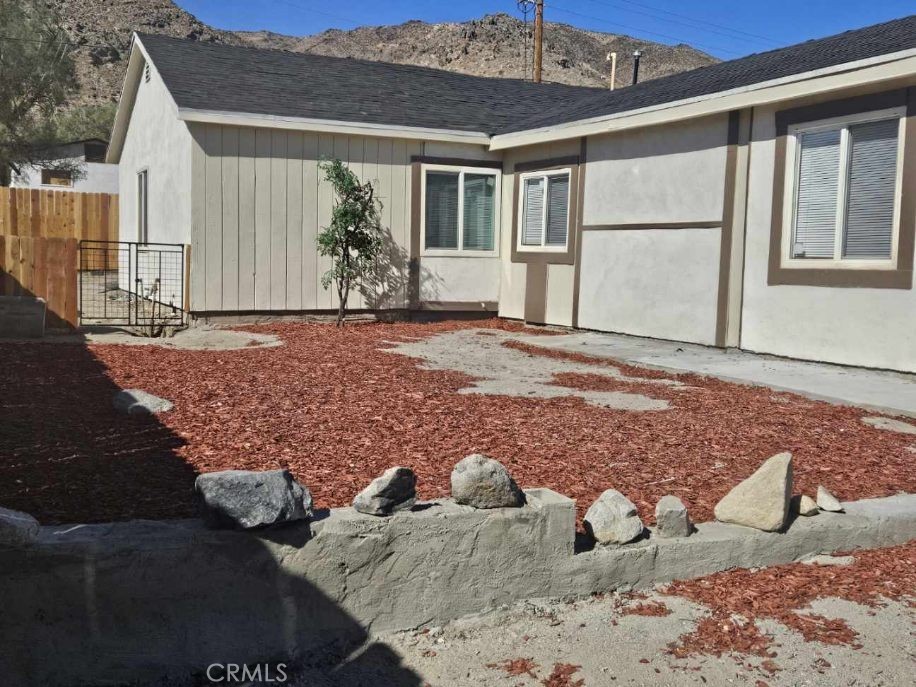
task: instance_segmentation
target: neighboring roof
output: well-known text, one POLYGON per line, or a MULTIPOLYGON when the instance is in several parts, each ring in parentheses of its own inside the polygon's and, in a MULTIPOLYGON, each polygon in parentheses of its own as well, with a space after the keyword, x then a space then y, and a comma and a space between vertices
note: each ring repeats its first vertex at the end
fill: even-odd
POLYGON ((904 18, 782 48, 663 77, 618 90, 601 92, 560 106, 526 119, 517 119, 497 130, 497 134, 536 129, 631 111, 653 106, 704 96, 865 59, 916 48, 916 14, 904 18))
POLYGON ((560 102, 592 96, 601 89, 552 84, 537 84, 515 79, 486 78, 421 67, 200 42, 147 34, 137 35, 179 108, 364 123, 488 133, 511 126, 518 120, 529 119, 560 102))

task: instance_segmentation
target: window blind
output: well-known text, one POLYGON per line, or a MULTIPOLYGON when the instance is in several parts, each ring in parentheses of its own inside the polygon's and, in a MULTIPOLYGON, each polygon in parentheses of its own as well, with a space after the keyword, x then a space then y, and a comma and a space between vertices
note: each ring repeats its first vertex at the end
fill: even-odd
POLYGON ((566 244, 567 238, 568 212, 569 175, 549 177, 548 196, 548 210, 546 243, 553 246, 558 245, 562 246, 566 244))
POLYGON ((544 200, 544 188, 545 178, 529 178, 525 180, 522 231, 522 245, 541 245, 542 239, 544 200))
POLYGON ((890 119, 849 126, 849 139, 850 155, 847 190, 846 221, 843 250, 843 256, 851 258, 873 258, 886 259, 891 257, 896 181, 899 119, 890 119))
POLYGON ((458 249, 458 219, 459 173, 428 172, 426 176, 425 237, 426 249, 458 249))
POLYGON ((819 258, 834 258, 841 130, 832 130, 803 133, 799 141, 800 151, 797 192, 795 233, 792 249, 792 257, 819 258))
POLYGON ((494 224, 495 176, 489 175, 466 173, 464 177, 463 224, 463 248, 467 250, 494 250, 494 224))

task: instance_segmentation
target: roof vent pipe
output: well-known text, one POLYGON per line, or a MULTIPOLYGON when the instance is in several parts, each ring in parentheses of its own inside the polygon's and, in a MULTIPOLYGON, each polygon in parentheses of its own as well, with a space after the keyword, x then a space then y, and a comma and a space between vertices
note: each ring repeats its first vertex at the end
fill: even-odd
POLYGON ((639 71, 640 59, 642 55, 641 51, 637 49, 634 51, 633 56, 634 60, 632 84, 635 85, 638 81, 638 75, 639 71))
POLYGON ((609 52, 606 59, 610 64, 609 89, 614 91, 615 87, 616 75, 617 53, 615 52, 609 52))

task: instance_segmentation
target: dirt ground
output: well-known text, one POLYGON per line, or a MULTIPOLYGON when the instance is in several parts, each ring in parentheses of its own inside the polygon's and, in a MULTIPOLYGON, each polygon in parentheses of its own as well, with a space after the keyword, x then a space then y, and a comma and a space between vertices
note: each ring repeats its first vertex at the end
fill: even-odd
POLYGON ((245 328, 240 349, 216 350, 101 343, 0 343, 4 372, 0 380, 0 505, 30 512, 45 524, 193 516, 193 480, 197 473, 230 468, 253 469, 288 468, 314 492, 317 507, 346 506, 364 485, 392 464, 406 465, 418 473, 420 498, 447 496, 452 465, 471 452, 485 452, 504 462, 522 486, 546 486, 576 499, 581 513, 602 490, 614 487, 633 500, 648 525, 658 498, 669 492, 683 498, 696 522, 710 519, 715 502, 770 455, 788 449, 795 454, 796 491, 810 493, 821 483, 844 500, 916 491, 912 436, 863 424, 866 411, 693 375, 677 375, 547 351, 511 341, 520 324, 493 320, 484 323, 360 324, 339 329, 324 324, 278 324, 245 328), (119 388, 140 388, 173 401, 176 409, 154 418, 125 418, 114 413, 110 399, 119 388))

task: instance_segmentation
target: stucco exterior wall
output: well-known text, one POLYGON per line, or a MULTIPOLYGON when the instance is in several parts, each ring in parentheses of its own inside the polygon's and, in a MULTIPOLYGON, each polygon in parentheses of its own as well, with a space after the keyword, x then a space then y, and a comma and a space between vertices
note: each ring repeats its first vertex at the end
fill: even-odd
POLYGON ((728 115, 716 115, 695 120, 589 138, 583 221, 587 225, 654 224, 720 221, 722 216, 728 119, 728 115))
POLYGON ((720 251, 725 188, 728 115, 720 115, 669 125, 588 138, 583 213, 578 327, 713 345, 716 337, 720 251))
MULTIPOLYGON (((750 163, 741 347, 749 350, 805 359, 916 372, 916 289, 847 288, 767 284, 775 151, 775 107, 759 108, 754 111, 750 163)), ((904 189, 903 193, 914 193, 915 189, 904 189)))
POLYGON ((583 328, 626 333, 710 345, 715 345, 720 243, 720 229, 712 228, 591 231, 583 232, 579 312, 579 326, 583 328))
MULTIPOLYGON (((520 262, 511 262, 513 216, 516 211, 514 200, 515 184, 514 167, 518 164, 579 155, 581 143, 576 139, 507 150, 503 159, 501 219, 501 251, 499 313, 501 317, 524 319, 527 265, 520 262)), ((571 265, 548 265, 546 295, 546 323, 562 326, 572 326, 574 271, 571 265)), ((570 233, 575 231, 576 217, 570 217, 570 233)))
POLYGON ((191 190, 191 138, 186 125, 177 118, 177 111, 171 98, 155 68, 151 64, 149 82, 141 77, 136 98, 119 163, 118 168, 120 238, 126 241, 138 241, 137 186, 137 173, 144 169, 148 169, 148 238, 149 242, 190 244, 191 235, 191 209, 189 188, 191 190))

